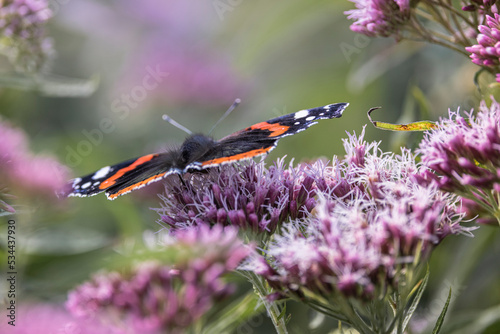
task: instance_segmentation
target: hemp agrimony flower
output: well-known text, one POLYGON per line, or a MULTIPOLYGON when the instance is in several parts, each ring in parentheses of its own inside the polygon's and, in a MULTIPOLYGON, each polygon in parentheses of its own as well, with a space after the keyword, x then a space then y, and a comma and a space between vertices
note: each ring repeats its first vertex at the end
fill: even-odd
MULTIPOLYGON (((491 69, 496 73, 500 73, 500 15, 494 13, 493 16, 486 15, 486 25, 479 25, 478 29, 481 33, 477 35, 477 40, 478 44, 464 48, 471 53, 470 57, 475 64, 491 69)), ((499 79, 497 75, 497 82, 499 79)))
MULTIPOLYGON (((389 297, 394 291, 403 296, 402 291, 411 289, 420 264, 425 263, 434 247, 450 234, 467 233, 467 229, 460 226, 459 200, 456 196, 439 191, 437 187, 426 182, 421 183, 414 175, 419 169, 413 154, 407 150, 403 150, 401 156, 382 152, 377 142, 367 143, 363 140, 364 132, 359 138, 352 135, 344 143, 347 154, 345 159, 333 165, 330 170, 332 179, 337 179, 338 190, 334 182, 320 194, 318 203, 313 212, 303 219, 284 224, 280 234, 276 234, 265 250, 264 256, 256 255, 243 267, 263 277, 279 296, 290 297, 303 302, 317 310, 346 322, 363 332, 368 328, 390 331, 391 316, 378 319, 379 323, 375 323, 373 317, 366 317, 371 305, 384 314, 391 314, 389 297), (350 297, 361 302, 361 304, 352 303, 350 297)), ((396 307, 404 308, 407 301, 403 300, 396 307)))
POLYGON ((233 286, 225 282, 223 276, 236 268, 243 259, 252 251, 252 247, 244 244, 237 238, 237 229, 232 227, 223 228, 219 225, 212 228, 203 225, 196 228, 182 230, 177 232, 174 240, 170 240, 161 252, 167 254, 172 254, 176 261, 174 265, 163 264, 157 261, 141 263, 128 273, 111 272, 98 274, 90 281, 83 284, 70 293, 66 305, 70 312, 77 317, 96 317, 110 324, 117 315, 126 324, 136 331, 180 333, 195 325, 196 321, 206 314, 214 311, 214 304, 222 300, 233 292, 233 286))
POLYGON ((346 11, 347 18, 355 21, 350 27, 352 31, 360 33, 370 37, 388 37, 394 35, 398 35, 400 27, 404 25, 409 20, 410 14, 410 0, 350 0, 354 2, 357 9, 346 11))
POLYGON ((458 112, 449 111, 449 118, 441 119, 437 128, 426 133, 419 150, 422 156, 422 163, 430 169, 423 172, 422 177, 428 180, 434 180, 440 189, 460 195, 464 198, 463 204, 465 210, 472 219, 477 215, 481 218, 480 222, 487 223, 500 222, 500 104, 493 100, 489 108, 483 100, 476 115, 466 112, 467 119, 463 118, 458 112))
POLYGON ((165 195, 160 196, 164 202, 161 209, 155 209, 161 215, 161 222, 173 229, 184 228, 192 225, 219 224, 236 226, 245 230, 270 233, 274 232, 279 225, 288 219, 300 218, 313 209, 316 203, 315 197, 314 179, 304 166, 285 168, 283 160, 279 160, 275 165, 266 170, 264 163, 251 162, 245 165, 229 165, 210 170, 204 174, 197 173, 185 176, 183 182, 178 178, 170 178, 166 181, 165 195))

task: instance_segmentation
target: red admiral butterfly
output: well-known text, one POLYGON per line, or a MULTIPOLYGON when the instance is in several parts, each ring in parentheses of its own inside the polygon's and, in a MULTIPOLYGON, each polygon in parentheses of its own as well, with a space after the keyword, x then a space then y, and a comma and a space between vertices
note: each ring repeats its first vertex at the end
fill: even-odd
POLYGON ((253 125, 217 141, 207 136, 200 134, 190 135, 179 148, 167 152, 150 154, 111 166, 106 166, 91 174, 71 181, 71 190, 65 195, 83 197, 95 195, 104 191, 108 199, 112 200, 122 195, 160 180, 173 173, 180 174, 202 170, 207 168, 252 158, 269 153, 277 144, 278 140, 286 136, 293 135, 317 123, 316 120, 323 119, 339 118, 349 103, 338 103, 296 112, 253 125))

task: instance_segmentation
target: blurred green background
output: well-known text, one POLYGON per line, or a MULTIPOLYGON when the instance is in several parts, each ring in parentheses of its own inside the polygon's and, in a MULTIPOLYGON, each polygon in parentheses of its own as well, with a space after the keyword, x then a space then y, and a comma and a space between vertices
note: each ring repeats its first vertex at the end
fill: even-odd
MULTIPOLYGON (((75 78, 100 77, 96 93, 88 97, 66 98, 44 96, 36 92, 3 87, 0 92, 0 115, 28 133, 33 151, 53 154, 70 167, 74 177, 90 173, 102 167, 144 154, 167 149, 183 141, 185 134, 160 119, 164 112, 193 131, 206 133, 237 97, 242 99, 241 105, 214 130, 213 137, 220 138, 251 124, 302 109, 337 102, 349 102, 350 106, 340 119, 322 121, 312 129, 282 140, 266 160, 268 164, 282 156, 299 161, 343 155, 342 140, 348 132, 360 133, 367 121, 366 112, 370 107, 381 106, 374 119, 400 123, 426 119, 434 120, 459 106, 466 110, 476 107, 479 99, 472 79, 477 68, 467 58, 440 47, 388 39, 371 39, 351 32, 344 11, 354 6, 347 1, 317 1, 291 0, 286 2, 213 0, 201 2, 148 0, 142 1, 52 1, 55 15, 48 26, 57 52, 50 73, 75 78)), ((161 206, 156 194, 163 189, 156 185, 109 202, 103 194, 90 198, 71 198, 59 207, 38 207, 18 216, 18 260, 23 264, 19 287, 22 300, 64 301, 68 290, 87 279, 92 273, 109 265, 114 253, 127 254, 141 245, 144 230, 158 231, 157 214, 149 208, 161 206)), ((455 325, 486 310, 498 310, 500 298, 500 243, 498 228, 482 227, 473 239, 462 236, 449 238, 436 250, 431 263, 431 283, 415 323, 421 327, 437 318, 450 284, 454 290, 454 306, 448 317, 448 325, 455 325)), ((331 320, 320 321, 311 312, 291 302, 288 309, 293 315, 289 327, 292 333, 325 333, 337 323, 331 320), (309 327, 311 319, 317 319, 314 329, 309 327)), ((422 134, 397 134, 376 129, 368 124, 365 139, 383 141, 382 148, 398 152, 399 144, 415 148, 422 134)), ((273 332, 269 319, 262 316, 245 328, 245 333, 273 332)))

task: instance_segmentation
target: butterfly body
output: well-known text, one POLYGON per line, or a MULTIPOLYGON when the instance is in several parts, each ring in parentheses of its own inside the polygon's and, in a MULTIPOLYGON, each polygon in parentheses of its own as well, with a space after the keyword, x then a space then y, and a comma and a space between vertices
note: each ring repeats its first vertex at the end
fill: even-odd
POLYGON ((81 197, 92 196, 102 192, 106 193, 108 199, 114 199, 119 196, 162 179, 171 174, 180 174, 198 171, 208 168, 238 161, 249 159, 267 154, 277 145, 278 140, 286 136, 293 135, 310 127, 319 119, 328 119, 341 117, 343 110, 349 105, 345 103, 338 103, 321 107, 303 110, 253 125, 221 139, 217 140, 202 134, 195 134, 188 137, 178 149, 174 149, 167 152, 150 154, 114 165, 104 167, 93 173, 83 177, 72 180, 66 196, 76 196, 81 197))

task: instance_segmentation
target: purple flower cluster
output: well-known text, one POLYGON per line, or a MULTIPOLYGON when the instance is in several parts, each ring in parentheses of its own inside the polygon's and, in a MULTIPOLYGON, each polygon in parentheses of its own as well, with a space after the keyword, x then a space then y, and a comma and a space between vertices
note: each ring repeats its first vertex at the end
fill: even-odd
MULTIPOLYGON (((478 29, 480 33, 477 37, 478 44, 464 48, 471 53, 470 57, 473 63, 490 68, 499 73, 500 57, 500 15, 494 13, 494 16, 486 15, 486 21, 487 25, 479 25, 478 29)), ((500 79, 497 73, 497 80, 498 82, 500 79)))
MULTIPOLYGON (((25 134, 20 130, 13 128, 10 124, 0 121, 0 188, 8 188, 8 190, 16 194, 22 193, 33 197, 37 195, 44 195, 45 198, 55 198, 55 193, 65 188, 68 175, 67 169, 52 158, 32 155, 28 148, 28 141, 25 134)), ((8 191, 4 189, 2 192, 8 191)))
POLYGON ((85 283, 70 293, 66 306, 72 314, 78 317, 98 316, 109 322, 116 315, 135 330, 145 332, 156 332, 181 333, 212 309, 215 303, 232 293, 233 287, 223 280, 223 275, 237 268, 241 261, 247 257, 252 250, 251 246, 245 245, 238 238, 237 228, 216 226, 211 229, 207 225, 196 228, 178 231, 174 241, 170 240, 165 248, 161 249, 161 254, 169 254, 176 258, 173 266, 161 264, 157 262, 142 263, 131 272, 126 274, 115 272, 97 275, 89 282, 85 283))
POLYGON ((370 37, 388 37, 394 35, 397 37, 399 36, 401 27, 405 25, 410 19, 410 0, 349 0, 355 3, 356 9, 346 11, 347 18, 356 21, 349 27, 352 31, 363 34, 370 37))
MULTIPOLYGON (((457 213, 457 199, 453 195, 440 192, 435 185, 420 184, 414 176, 418 169, 414 155, 405 149, 400 156, 381 152, 376 142, 367 143, 363 140, 364 132, 359 138, 352 136, 344 142, 347 154, 344 160, 334 164, 329 172, 333 181, 322 193, 313 214, 304 219, 284 225, 281 235, 276 235, 266 251, 266 256, 256 256, 243 267, 263 276, 273 288, 282 294, 308 300, 314 296, 323 296, 315 301, 342 296, 370 300, 397 288, 405 274, 404 269, 415 264, 416 259, 425 260, 436 245, 447 235, 466 231, 458 224, 462 216, 457 213)), ((330 303, 324 307, 332 307, 330 303)))
POLYGON ((463 118, 458 112, 449 112, 449 118, 440 120, 437 128, 426 133, 419 150, 422 156, 422 163, 430 169, 421 174, 424 179, 433 180, 442 190, 458 194, 464 198, 463 204, 466 211, 472 218, 478 215, 483 223, 496 223, 500 218, 499 200, 500 196, 500 104, 493 100, 489 109, 484 101, 482 101, 477 115, 466 113, 468 119, 463 118))
POLYGON ((162 198, 164 202, 161 209, 155 209, 161 215, 161 222, 173 229, 183 228, 195 225, 215 224, 230 225, 256 232, 274 232, 279 225, 288 219, 294 219, 303 217, 314 208, 316 189, 310 167, 301 166, 285 168, 282 159, 268 169, 263 164, 251 162, 245 165, 229 165, 223 166, 218 170, 212 169, 206 174, 193 174, 185 177, 183 182, 178 178, 169 178, 166 183, 165 194, 162 198))
POLYGON ((18 69, 23 71, 34 72, 39 70, 43 65, 52 52, 52 43, 50 39, 46 37, 45 29, 45 25, 48 19, 52 16, 52 12, 48 6, 48 1, 44 0, 4 0, 0 9, 0 33, 3 37, 2 42, 9 50, 9 56, 18 69))

